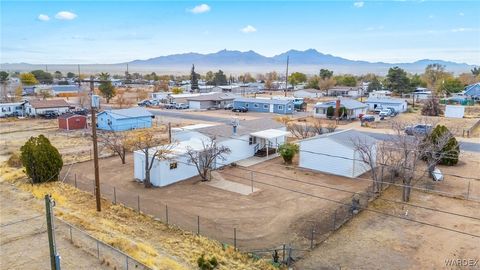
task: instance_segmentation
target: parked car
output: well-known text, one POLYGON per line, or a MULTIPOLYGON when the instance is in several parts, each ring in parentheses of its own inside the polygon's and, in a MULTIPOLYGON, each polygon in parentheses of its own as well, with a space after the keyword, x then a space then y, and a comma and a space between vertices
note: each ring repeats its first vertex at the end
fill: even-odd
POLYGON ((137 103, 138 105, 138 106, 142 107, 151 106, 153 105, 151 101, 149 100, 144 100, 142 101, 137 103))
POLYGON ((241 112, 245 113, 248 112, 248 108, 244 107, 237 107, 235 108, 234 109, 233 107, 232 112, 241 112))
POLYGON ((374 109, 374 113, 376 114, 378 114, 384 109, 382 107, 377 107, 374 109))
POLYGON ((51 111, 46 111, 44 114, 40 115, 42 117, 48 119, 54 119, 58 117, 59 116, 57 112, 51 111))
POLYGON ((231 102, 230 104, 226 104, 224 107, 225 110, 232 110, 233 109, 233 105, 231 102))
POLYGON ((189 108, 188 104, 183 103, 180 103, 176 104, 175 108, 178 109, 187 109, 189 108))
POLYGON ((379 112, 379 116, 382 118, 384 117, 391 116, 392 113, 390 109, 384 109, 379 112))
POLYGON ((375 120, 375 116, 373 115, 363 115, 361 119, 362 122, 374 122, 375 120))
POLYGON ((395 109, 391 107, 387 107, 387 110, 388 108, 391 112, 390 116, 394 116, 398 115, 398 113, 395 109))
POLYGON ((71 112, 73 112, 73 113, 78 115, 82 115, 86 116, 89 112, 89 110, 84 108, 80 109, 77 109, 71 112))
POLYGON ((429 134, 432 130, 432 125, 422 124, 418 124, 414 126, 407 126, 405 129, 405 133, 408 135, 425 135, 429 134))
POLYGON ((165 108, 168 109, 175 109, 177 105, 176 103, 167 103, 166 105, 165 103, 165 108))

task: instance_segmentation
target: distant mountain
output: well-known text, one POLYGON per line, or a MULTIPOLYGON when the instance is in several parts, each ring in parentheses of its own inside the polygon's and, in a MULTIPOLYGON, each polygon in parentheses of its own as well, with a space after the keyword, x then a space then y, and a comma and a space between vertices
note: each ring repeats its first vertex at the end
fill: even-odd
POLYGON ((285 65, 287 57, 289 55, 290 64, 292 68, 299 68, 303 70, 317 70, 320 68, 328 68, 338 72, 347 72, 357 74, 368 72, 381 73, 386 73, 389 67, 398 66, 405 69, 410 72, 417 73, 423 72, 427 65, 433 63, 438 63, 446 66, 447 70, 457 73, 464 72, 468 72, 473 66, 468 64, 439 60, 433 60, 425 59, 410 63, 395 63, 373 62, 352 60, 328 54, 321 53, 314 49, 309 49, 304 51, 294 50, 290 50, 284 53, 270 57, 263 56, 251 50, 247 52, 224 50, 214 53, 204 54, 194 53, 178 54, 158 57, 145 60, 137 60, 127 63, 136 66, 153 66, 160 65, 181 66, 194 64, 200 68, 218 68, 231 69, 234 67, 248 71, 248 65, 256 70, 266 68, 275 69, 285 65))
MULTIPOLYGON (((412 73, 422 73, 428 64, 437 63, 444 65, 448 71, 456 73, 469 72, 475 66, 462 63, 448 61, 424 59, 411 63, 393 63, 358 61, 321 53, 314 49, 310 49, 303 51, 293 50, 271 57, 267 57, 250 50, 245 52, 233 50, 223 50, 213 53, 203 54, 190 52, 190 53, 168 55, 142 60, 135 60, 130 62, 114 64, 99 64, 81 65, 84 72, 97 72, 106 71, 116 73, 124 73, 127 63, 134 72, 150 72, 155 71, 170 74, 178 73, 185 74, 189 72, 191 65, 195 64, 197 72, 222 69, 226 72, 235 74, 247 72, 266 72, 271 71, 284 72, 287 56, 289 56, 290 70, 302 72, 309 74, 316 74, 322 68, 327 68, 337 73, 349 73, 358 75, 367 73, 386 74, 390 67, 398 66, 412 73)), ((45 65, 35 65, 25 63, 1 64, 0 70, 27 71, 35 69, 43 69, 45 65)), ((77 65, 48 65, 49 69, 64 71, 77 71, 77 65)))

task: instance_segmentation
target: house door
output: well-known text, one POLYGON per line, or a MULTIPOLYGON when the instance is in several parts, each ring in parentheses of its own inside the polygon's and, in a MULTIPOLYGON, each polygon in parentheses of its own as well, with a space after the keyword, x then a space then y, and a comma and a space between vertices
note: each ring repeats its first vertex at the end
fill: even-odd
POLYGON ((274 111, 274 104, 270 104, 269 111, 269 112, 273 113, 274 111))

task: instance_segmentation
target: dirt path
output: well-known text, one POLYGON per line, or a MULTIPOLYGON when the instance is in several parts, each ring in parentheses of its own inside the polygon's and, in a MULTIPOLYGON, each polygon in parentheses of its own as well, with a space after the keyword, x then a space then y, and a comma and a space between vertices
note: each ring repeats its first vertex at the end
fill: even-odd
MULTIPOLYGON (((446 269, 445 260, 450 259, 465 259, 480 260, 480 238, 465 235, 441 229, 378 214, 371 212, 364 211, 343 227, 301 261, 296 264, 297 269, 446 269)), ((480 236, 480 224, 478 220, 450 215, 417 208, 409 206, 394 205, 377 200, 369 208, 386 212, 390 214, 401 215, 406 218, 417 220, 473 234, 480 236)), ((480 209, 478 203, 466 201, 418 192, 412 198, 411 203, 480 218, 480 209)), ((381 197, 391 199, 400 198, 401 190, 397 188, 391 188, 381 197)), ((475 267, 459 269, 480 269, 479 261, 475 267)))
MULTIPOLYGON (((1 226, 0 233, 0 269, 49 269, 50 265, 49 256, 48 242, 45 217, 43 212, 38 209, 42 209, 41 201, 37 200, 32 196, 18 190, 12 186, 5 183, 0 183, 1 226), (12 223, 33 217, 35 218, 26 221, 13 224, 12 223)), ((72 245, 69 241, 61 237, 56 237, 58 252, 61 256, 61 265, 62 269, 112 269, 101 264, 97 258, 72 245)))

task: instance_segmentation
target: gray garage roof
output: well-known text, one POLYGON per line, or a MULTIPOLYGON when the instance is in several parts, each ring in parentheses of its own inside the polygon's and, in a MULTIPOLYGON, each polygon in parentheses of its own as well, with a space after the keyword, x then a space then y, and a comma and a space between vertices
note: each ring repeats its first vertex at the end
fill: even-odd
MULTIPOLYGON (((353 99, 349 99, 344 98, 340 99, 340 105, 348 109, 366 108, 368 106, 367 105, 363 103, 353 99)), ((327 108, 332 106, 335 107, 336 105, 336 100, 332 100, 334 101, 330 101, 322 103, 317 103, 315 106, 315 108, 327 108)))
POLYGON ((384 98, 368 98, 366 102, 367 103, 376 103, 391 104, 395 104, 399 105, 405 103, 405 100, 400 99, 384 98))
POLYGON ((376 144, 377 140, 370 136, 364 134, 364 133, 351 129, 342 130, 331 133, 324 134, 302 140, 300 142, 312 140, 325 139, 331 140, 337 143, 353 149, 355 146, 355 142, 359 141, 366 144, 371 145, 376 144))
POLYGON ((268 99, 250 98, 237 98, 233 101, 244 102, 253 103, 272 104, 276 104, 285 105, 290 103, 294 101, 290 100, 286 100, 268 99))
MULTIPOLYGON (((240 121, 236 131, 237 136, 240 136, 264 130, 271 129, 276 129, 284 127, 284 125, 274 120, 261 118, 262 119, 246 120, 240 121)), ((232 125, 225 124, 223 125, 219 125, 201 128, 195 130, 207 136, 212 137, 216 137, 220 141, 227 139, 233 135, 233 129, 232 125)))

